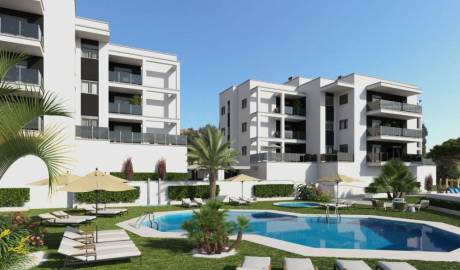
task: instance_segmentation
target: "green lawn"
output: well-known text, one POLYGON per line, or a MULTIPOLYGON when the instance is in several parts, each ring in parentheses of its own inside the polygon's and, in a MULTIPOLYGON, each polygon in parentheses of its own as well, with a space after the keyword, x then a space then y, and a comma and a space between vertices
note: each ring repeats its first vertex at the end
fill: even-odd
MULTIPOLYGON (((271 256, 273 264, 273 269, 281 269, 282 258, 286 256, 299 257, 292 254, 272 248, 247 242, 243 242, 237 255, 223 259, 199 259, 191 257, 189 253, 192 247, 185 240, 171 239, 162 239, 142 238, 130 233, 131 237, 143 254, 143 261, 141 266, 138 259, 97 265, 92 267, 85 267, 89 269, 143 269, 204 270, 210 269, 231 270, 241 263, 245 255, 271 256)), ((343 210, 341 214, 367 214, 444 222, 460 227, 460 218, 431 211, 426 211, 415 213, 406 213, 378 210, 365 206, 358 206, 352 209, 343 210)), ((54 269, 62 266, 60 256, 55 253, 63 232, 63 227, 49 227, 46 239, 46 249, 51 253, 50 261, 34 269, 54 269)), ((183 208, 170 206, 162 207, 137 207, 129 209, 129 214, 121 217, 105 218, 99 218, 99 229, 106 229, 117 228, 115 224, 121 221, 139 216, 146 212, 152 212, 176 210, 183 210, 183 208)), ((238 207, 226 206, 228 208, 251 209, 272 209, 302 213, 318 213, 323 214, 325 210, 317 209, 290 209, 273 206, 273 202, 260 202, 247 206, 238 207)), ((411 261, 409 262, 420 270, 427 270, 440 269, 447 270, 460 269, 460 263, 411 261)), ((312 257, 313 263, 321 269, 333 269, 334 258, 312 257)), ((84 230, 94 230, 94 223, 80 227, 84 230)), ((27 213, 32 216, 47 210, 34 210, 27 213)), ((370 266, 375 267, 376 260, 366 260, 370 266)))

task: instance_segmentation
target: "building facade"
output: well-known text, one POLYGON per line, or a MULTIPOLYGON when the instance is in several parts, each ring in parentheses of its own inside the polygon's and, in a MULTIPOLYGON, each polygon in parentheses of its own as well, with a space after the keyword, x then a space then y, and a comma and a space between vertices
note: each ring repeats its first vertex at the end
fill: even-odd
MULTIPOLYGON (((166 159, 169 172, 187 172, 186 153, 186 138, 180 135, 180 63, 175 55, 117 45, 110 43, 110 30, 107 22, 77 17, 74 0, 5 0, 0 2, 0 48, 13 52, 26 54, 27 58, 8 73, 6 80, 30 87, 41 88, 54 93, 73 117, 45 117, 29 124, 28 128, 43 132, 50 128, 59 127, 65 135, 65 144, 69 146, 69 155, 72 160, 68 167, 73 173, 83 175, 97 168, 103 171, 120 171, 123 163, 128 157, 132 158, 135 172, 154 172, 156 162, 160 159, 166 159)), ((12 166, 0 182, 0 186, 22 186, 31 181, 48 176, 44 164, 35 157, 28 156, 21 159, 12 166)))
POLYGON ((421 90, 416 86, 352 73, 333 80, 320 77, 315 79, 292 77, 285 83, 279 84, 248 80, 237 86, 233 86, 220 93, 219 100, 220 128, 227 140, 233 141, 233 146, 241 152, 238 158, 240 167, 245 172, 261 179, 276 180, 293 180, 297 182, 314 182, 321 177, 342 174, 361 180, 343 189, 342 196, 363 193, 363 187, 367 186, 380 171, 382 165, 387 161, 394 158, 402 159, 423 187, 425 178, 430 174, 436 179, 436 167, 422 158, 422 108, 419 101, 421 90))

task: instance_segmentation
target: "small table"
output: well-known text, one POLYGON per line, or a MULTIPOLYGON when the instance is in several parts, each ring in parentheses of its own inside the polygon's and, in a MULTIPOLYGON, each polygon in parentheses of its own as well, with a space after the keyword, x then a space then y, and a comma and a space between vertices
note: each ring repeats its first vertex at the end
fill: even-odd
POLYGON ((334 208, 334 214, 339 217, 340 217, 339 209, 342 208, 346 208, 349 206, 345 204, 327 203, 326 204, 322 204, 325 208, 326 206, 326 214, 327 218, 329 216, 330 208, 334 208))

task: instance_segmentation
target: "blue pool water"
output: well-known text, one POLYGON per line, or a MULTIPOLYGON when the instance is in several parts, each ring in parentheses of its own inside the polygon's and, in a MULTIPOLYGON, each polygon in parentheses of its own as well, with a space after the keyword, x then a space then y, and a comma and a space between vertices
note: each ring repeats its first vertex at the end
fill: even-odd
MULTIPOLYGON (((244 216, 250 219, 250 227, 245 233, 250 234, 256 234, 290 242, 307 246, 321 248, 361 249, 380 250, 431 251, 447 252, 460 248, 460 235, 449 232, 427 225, 407 222, 368 218, 343 217, 339 220, 331 219, 327 223, 324 218, 314 217, 299 217, 292 215, 269 212, 228 211, 227 221, 236 221, 237 216, 244 216)), ((162 215, 155 218, 157 229, 164 232, 182 232, 181 224, 192 217, 192 211, 162 215)), ((144 226, 149 226, 147 221, 144 226)))
POLYGON ((307 208, 318 207, 322 204, 310 202, 277 202, 279 203, 274 203, 275 206, 278 206, 292 208, 307 208))

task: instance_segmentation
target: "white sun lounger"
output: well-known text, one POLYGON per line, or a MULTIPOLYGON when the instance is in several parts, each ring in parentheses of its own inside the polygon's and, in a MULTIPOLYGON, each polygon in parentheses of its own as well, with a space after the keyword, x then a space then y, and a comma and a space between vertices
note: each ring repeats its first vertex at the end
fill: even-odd
POLYGON ((283 261, 283 270, 315 270, 315 268, 313 264, 309 258, 284 258, 283 261))
POLYGON ((242 266, 237 268, 236 270, 267 270, 271 269, 271 261, 270 257, 261 257, 249 256, 245 256, 243 262, 242 266))
POLYGON ((242 200, 239 198, 229 197, 229 203, 232 204, 245 205, 249 204, 249 202, 242 200))
MULTIPOLYGON (((124 214, 128 212, 128 209, 124 208, 98 208, 97 213, 97 215, 104 216, 109 216, 120 215, 124 214)), ((96 211, 95 207, 89 206, 85 206, 87 207, 83 207, 88 213, 92 215, 96 215, 96 211)))
POLYGON ((364 261, 360 260, 345 260, 337 259, 334 265, 334 270, 372 270, 364 261))
POLYGON ((184 198, 180 201, 182 202, 182 206, 187 207, 196 207, 199 205, 195 202, 192 202, 190 198, 184 198))
POLYGON ((194 199, 193 201, 199 206, 207 205, 205 204, 207 203, 203 201, 202 198, 194 198, 194 199))
POLYGON ((44 213, 38 215, 41 220, 42 223, 50 224, 55 225, 74 225, 84 223, 89 221, 86 219, 70 217, 72 218, 59 218, 49 213, 44 213))
POLYGON ((71 215, 63 211, 55 211, 51 213, 51 214, 59 218, 69 218, 80 219, 78 218, 84 219, 88 221, 92 220, 96 218, 95 216, 77 215, 71 215))
POLYGON ((242 201, 248 204, 255 202, 256 202, 256 199, 254 198, 246 198, 240 197, 238 198, 241 202, 242 201))
MULTIPOLYGON (((64 232, 63 236, 67 238, 85 243, 94 243, 96 238, 96 232, 84 232, 72 227, 67 226, 64 232)), ((129 235, 123 230, 114 230, 104 231, 97 231, 97 243, 107 242, 126 241, 130 240, 129 235)))
POLYGON ((393 262, 379 261, 376 266, 376 269, 379 270, 417 270, 416 268, 409 264, 405 262, 393 262))
POLYGON ((61 245, 66 246, 70 246, 72 247, 85 249, 86 248, 94 247, 99 250, 111 249, 116 248, 127 248, 135 246, 135 245, 131 240, 121 241, 105 242, 88 244, 64 237, 63 237, 61 241, 61 245))

